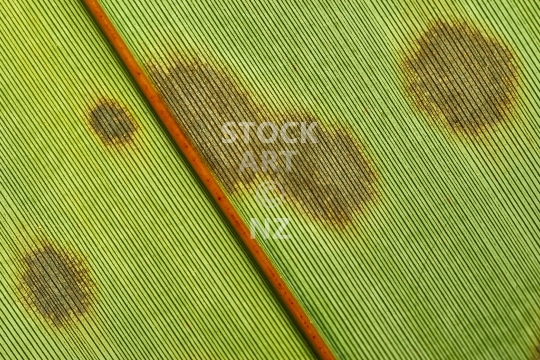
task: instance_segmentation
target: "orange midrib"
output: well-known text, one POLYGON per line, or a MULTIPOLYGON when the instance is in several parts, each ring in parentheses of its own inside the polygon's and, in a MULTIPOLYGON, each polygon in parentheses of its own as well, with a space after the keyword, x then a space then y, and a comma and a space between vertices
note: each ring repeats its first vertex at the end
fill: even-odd
POLYGON ((158 93, 136 60, 97 0, 83 0, 92 15, 110 42, 131 75, 173 139, 205 186, 208 191, 235 230, 287 309, 297 325, 318 356, 322 359, 334 359, 333 355, 321 336, 306 314, 265 253, 256 240, 252 238, 248 228, 228 199, 202 160, 180 128, 158 93))

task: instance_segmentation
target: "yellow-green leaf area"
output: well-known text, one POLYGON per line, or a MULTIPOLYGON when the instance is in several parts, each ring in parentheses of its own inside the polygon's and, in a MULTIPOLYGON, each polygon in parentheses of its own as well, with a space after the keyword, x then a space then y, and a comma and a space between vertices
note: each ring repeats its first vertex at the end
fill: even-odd
POLYGON ((0 16, 6 20, 0 30, 0 195, 0 357, 9 359, 66 358, 148 359, 283 358, 312 358, 311 352, 265 281, 173 144, 82 4, 77 2, 55 2, 0 1, 0 16), (77 291, 84 307, 79 312, 73 302, 61 302, 64 312, 58 315, 50 302, 40 305, 38 301, 63 300, 77 291), (70 273, 72 278, 62 277, 61 271, 70 273))

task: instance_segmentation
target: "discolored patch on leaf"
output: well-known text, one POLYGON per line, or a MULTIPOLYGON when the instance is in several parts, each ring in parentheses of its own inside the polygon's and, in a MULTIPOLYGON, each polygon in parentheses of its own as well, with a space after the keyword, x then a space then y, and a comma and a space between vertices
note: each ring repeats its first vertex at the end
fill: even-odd
POLYGON ((152 64, 146 65, 150 77, 175 119, 226 191, 230 194, 263 184, 270 178, 284 185, 284 198, 290 198, 305 213, 313 219, 343 227, 351 221, 355 214, 361 212, 375 196, 375 185, 377 177, 374 168, 356 142, 345 130, 328 131, 315 126, 313 134, 318 141, 313 142, 306 138, 306 128, 319 120, 306 112, 282 113, 269 111, 263 104, 257 104, 247 92, 230 75, 196 59, 191 61, 174 60, 165 68, 152 64), (230 123, 236 134, 230 143, 224 142, 223 124, 230 123), (249 140, 244 142, 247 131, 249 140), (240 125, 250 123, 249 128, 240 125))
POLYGON ((136 123, 128 112, 121 105, 114 101, 105 99, 102 99, 90 110, 88 116, 90 125, 92 129, 106 145, 122 145, 131 142, 137 129, 136 123))
POLYGON ((252 138, 250 142, 237 141, 233 144, 227 144, 222 141, 223 136, 222 125, 228 122, 236 124, 243 122, 259 124, 264 116, 262 107, 257 105, 245 89, 240 86, 232 76, 197 59, 186 61, 182 59, 175 59, 168 68, 164 69, 157 65, 151 64, 147 65, 149 76, 164 100, 169 109, 202 158, 208 165, 227 192, 232 193, 239 189, 239 185, 251 184, 257 174, 253 171, 247 170, 242 172, 238 171, 243 155, 247 151, 253 151, 257 145, 252 138))
POLYGON ((402 64, 407 95, 418 109, 448 128, 454 133, 466 135, 477 135, 495 126, 505 120, 513 109, 517 98, 519 72, 516 57, 509 46, 494 38, 488 37, 475 28, 464 22, 451 22, 437 21, 432 24, 424 34, 419 37, 414 45, 415 51, 407 55, 402 64))
POLYGON ((531 360, 540 360, 540 345, 535 345, 537 346, 532 347, 532 350, 530 356, 526 359, 531 360))
POLYGON ((275 174, 283 185, 286 195, 292 198, 298 207, 315 220, 321 221, 342 228, 349 224, 354 216, 366 210, 370 202, 375 200, 378 177, 375 167, 366 155, 364 150, 347 130, 339 128, 333 129, 326 129, 321 126, 317 118, 310 114, 302 113, 289 113, 284 116, 284 122, 292 122, 309 124, 318 123, 313 132, 316 142, 308 141, 286 146, 287 150, 295 152, 288 171, 282 171, 275 174))
POLYGON ((24 304, 54 327, 61 328, 81 320, 89 311, 92 305, 94 297, 94 284, 90 277, 88 269, 80 259, 69 253, 58 249, 49 244, 46 244, 24 255, 21 260, 23 270, 20 280, 20 289, 24 304))

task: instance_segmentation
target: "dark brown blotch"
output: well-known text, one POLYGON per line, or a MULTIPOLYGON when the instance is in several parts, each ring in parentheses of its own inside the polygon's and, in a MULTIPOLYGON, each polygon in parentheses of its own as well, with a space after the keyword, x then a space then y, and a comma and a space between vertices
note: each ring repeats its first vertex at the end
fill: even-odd
POLYGON ((89 111, 89 123, 92 129, 106 145, 122 145, 131 142, 137 129, 136 123, 126 109, 116 102, 111 100, 101 100, 89 111))
POLYGON ((288 144, 284 147, 295 152, 289 171, 281 171, 275 175, 284 186, 285 194, 293 199, 295 204, 312 218, 342 228, 348 225, 355 216, 365 211, 369 205, 376 197, 376 192, 378 177, 374 166, 358 142, 347 130, 337 127, 333 129, 325 128, 314 115, 303 113, 290 113, 285 115, 284 121, 304 122, 310 124, 314 122, 318 124, 315 128, 314 135, 316 142, 307 141, 304 143, 288 144))
POLYGON ((25 304, 57 329, 81 320, 89 311, 92 305, 94 297, 94 284, 90 277, 88 268, 80 259, 69 253, 58 249, 48 243, 41 247, 24 255, 22 259, 22 273, 20 286, 25 304))
POLYGON ((202 158, 208 165, 227 192, 232 193, 239 189, 239 185, 244 185, 252 183, 255 177, 255 172, 248 170, 240 173, 238 171, 244 152, 255 150, 254 138, 248 145, 239 140, 232 144, 223 144, 222 125, 227 122, 252 122, 259 124, 263 115, 262 107, 257 105, 250 95, 232 76, 221 70, 197 59, 188 60, 174 59, 166 69, 152 64, 147 65, 149 76, 180 126, 202 158))
MULTIPOLYGON (((355 215, 365 210, 369 202, 374 199, 377 177, 374 168, 355 139, 344 129, 330 130, 317 126, 314 133, 317 143, 299 142, 294 144, 284 143, 279 137, 272 143, 262 143, 255 134, 256 127, 263 122, 273 123, 279 128, 286 122, 306 123, 319 122, 316 117, 304 112, 281 113, 268 110, 265 105, 256 103, 244 88, 229 74, 197 59, 189 60, 175 59, 166 67, 148 63, 147 68, 150 77, 177 122, 228 194, 252 188, 262 181, 269 179, 276 180, 284 186, 285 198, 289 199, 306 214, 313 219, 343 228, 349 223, 355 215), (223 143, 222 125, 228 123, 250 122, 255 124, 251 131, 250 141, 246 144, 239 138, 233 143, 223 143), (262 171, 261 164, 264 151, 273 151, 279 154, 283 151, 295 151, 288 170, 283 156, 277 157, 275 170, 262 171), (254 161, 259 165, 257 169, 247 168, 239 171, 246 151, 252 152, 254 161)), ((302 138, 300 126, 290 127, 288 133, 290 137, 302 138)), ((243 132, 236 126, 236 133, 240 137, 243 132)), ((270 133, 270 128, 266 128, 266 138, 270 133)))
POLYGON ((464 22, 451 22, 437 21, 430 26, 426 32, 417 39, 414 45, 415 51, 407 55, 402 64, 407 94, 416 107, 455 133, 467 135, 477 135, 495 126, 505 120, 513 109, 516 101, 519 75, 516 57, 509 46, 496 39, 483 34, 480 30, 464 22))

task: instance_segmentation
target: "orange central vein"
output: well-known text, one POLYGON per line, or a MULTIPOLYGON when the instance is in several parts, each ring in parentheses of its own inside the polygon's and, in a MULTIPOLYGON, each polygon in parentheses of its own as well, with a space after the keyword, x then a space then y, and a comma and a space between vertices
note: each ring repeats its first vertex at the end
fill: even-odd
POLYGON ((158 93, 136 60, 97 0, 83 0, 92 15, 118 54, 120 58, 138 85, 146 98, 171 136, 224 214, 234 228, 241 239, 280 298, 299 328, 318 356, 322 359, 334 359, 333 355, 321 336, 304 311, 267 256, 256 240, 251 237, 250 231, 230 202, 196 151, 183 133, 158 93))

